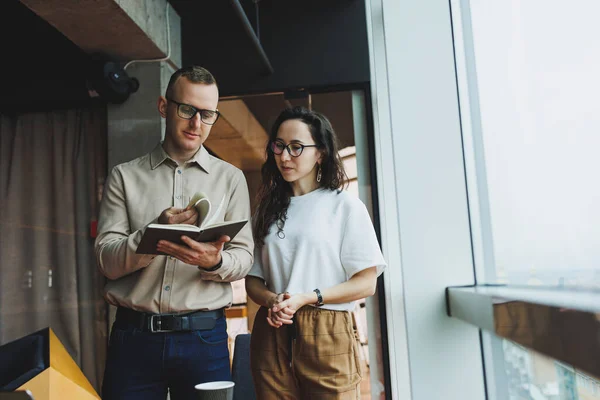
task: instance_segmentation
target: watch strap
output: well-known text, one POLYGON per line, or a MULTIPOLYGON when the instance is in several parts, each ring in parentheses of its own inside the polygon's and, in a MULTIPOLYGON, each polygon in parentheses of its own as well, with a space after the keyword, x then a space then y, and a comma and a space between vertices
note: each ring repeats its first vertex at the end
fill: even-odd
POLYGON ((210 268, 204 270, 210 272, 211 272, 215 271, 221 267, 223 262, 223 258, 221 257, 220 261, 214 266, 210 268))
POLYGON ((317 296, 317 301, 315 304, 315 306, 319 307, 323 305, 323 298, 321 293, 319 289, 318 288, 313 290, 313 292, 315 292, 317 296))

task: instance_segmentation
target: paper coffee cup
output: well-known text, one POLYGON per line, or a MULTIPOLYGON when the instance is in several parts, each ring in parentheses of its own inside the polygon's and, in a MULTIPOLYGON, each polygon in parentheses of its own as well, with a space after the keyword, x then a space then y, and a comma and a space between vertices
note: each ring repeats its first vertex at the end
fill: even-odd
POLYGON ((233 392, 235 383, 231 381, 216 381, 212 382, 208 382, 195 385, 197 396, 196 398, 199 400, 233 400, 233 392))

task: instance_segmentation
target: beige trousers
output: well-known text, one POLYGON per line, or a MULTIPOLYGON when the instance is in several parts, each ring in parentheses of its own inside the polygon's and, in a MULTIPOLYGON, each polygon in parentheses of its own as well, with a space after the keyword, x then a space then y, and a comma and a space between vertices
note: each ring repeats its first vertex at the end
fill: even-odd
POLYGON ((279 328, 273 328, 266 322, 267 308, 261 307, 256 316, 251 338, 251 365, 257 397, 261 400, 334 400, 353 400, 360 399, 360 389, 361 373, 357 337, 351 314, 345 311, 335 311, 306 306, 296 312, 294 325, 285 325, 279 328))

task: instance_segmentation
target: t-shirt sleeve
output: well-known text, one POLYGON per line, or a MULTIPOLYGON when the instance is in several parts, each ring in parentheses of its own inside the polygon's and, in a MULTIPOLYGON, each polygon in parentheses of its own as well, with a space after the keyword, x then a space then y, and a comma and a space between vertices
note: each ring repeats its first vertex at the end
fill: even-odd
POLYGON ((349 278, 356 273, 371 267, 377 267, 377 275, 379 276, 387 265, 385 261, 378 242, 373 225, 365 205, 359 201, 354 206, 347 219, 344 231, 342 233, 343 237, 341 251, 341 262, 349 278))
POLYGON ((265 280, 263 269, 261 252, 262 253, 258 247, 259 246, 255 246, 254 253, 254 259, 253 264, 248 274, 248 275, 257 277, 262 279, 265 280))

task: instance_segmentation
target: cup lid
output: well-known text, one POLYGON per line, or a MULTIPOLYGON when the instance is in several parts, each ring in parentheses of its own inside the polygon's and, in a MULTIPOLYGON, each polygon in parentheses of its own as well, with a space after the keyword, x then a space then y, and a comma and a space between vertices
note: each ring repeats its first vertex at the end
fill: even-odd
POLYGON ((231 381, 214 381, 212 382, 208 382, 195 385, 195 389, 198 390, 212 390, 225 389, 229 388, 234 387, 235 383, 231 381))

